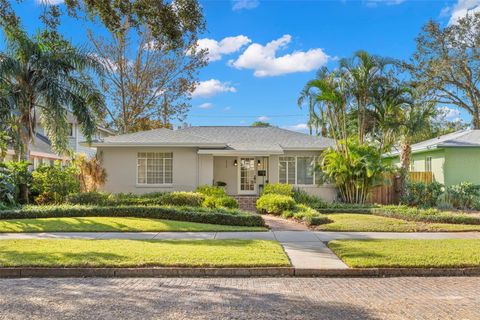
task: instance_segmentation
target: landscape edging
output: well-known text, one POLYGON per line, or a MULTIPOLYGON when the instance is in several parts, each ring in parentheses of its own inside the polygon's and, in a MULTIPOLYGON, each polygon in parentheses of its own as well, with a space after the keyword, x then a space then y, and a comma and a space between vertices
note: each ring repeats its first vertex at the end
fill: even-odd
POLYGON ((134 277, 411 277, 415 276, 426 277, 455 276, 480 276, 480 267, 464 268, 359 268, 337 269, 305 269, 289 267, 269 267, 247 268, 182 268, 178 267, 152 268, 45 268, 21 267, 15 268, 0 268, 0 278, 58 277, 56 278, 71 277, 103 277, 107 278, 134 277))

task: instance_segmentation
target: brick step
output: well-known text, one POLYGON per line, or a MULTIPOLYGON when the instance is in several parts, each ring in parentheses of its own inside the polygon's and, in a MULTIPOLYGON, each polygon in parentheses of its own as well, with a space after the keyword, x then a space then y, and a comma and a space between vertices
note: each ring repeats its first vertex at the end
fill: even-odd
POLYGON ((258 196, 237 196, 239 195, 233 197, 238 201, 239 205, 239 209, 252 212, 256 212, 256 202, 258 198, 258 196))

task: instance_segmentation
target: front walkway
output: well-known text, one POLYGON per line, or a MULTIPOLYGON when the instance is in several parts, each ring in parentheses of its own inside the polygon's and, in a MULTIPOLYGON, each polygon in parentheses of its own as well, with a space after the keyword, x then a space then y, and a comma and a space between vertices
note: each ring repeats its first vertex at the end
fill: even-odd
POLYGON ((325 244, 330 241, 337 239, 480 239, 480 232, 449 232, 427 233, 423 232, 417 233, 371 232, 336 232, 314 231, 277 231, 273 230, 265 232, 107 232, 57 233, 6 233, 0 234, 0 240, 15 239, 142 239, 146 240, 199 239, 247 239, 270 240, 277 241, 282 245, 292 264, 297 269, 344 269, 348 268, 325 244))

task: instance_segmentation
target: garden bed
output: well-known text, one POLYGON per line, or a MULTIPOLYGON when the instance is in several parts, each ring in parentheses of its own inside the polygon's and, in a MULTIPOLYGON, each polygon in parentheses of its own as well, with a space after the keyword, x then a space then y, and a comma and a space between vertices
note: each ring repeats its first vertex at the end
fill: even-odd
POLYGON ((359 268, 373 268, 390 267, 394 268, 398 267, 405 268, 455 268, 480 267, 480 239, 448 239, 446 240, 335 240, 328 243, 328 247, 350 267, 359 268))
POLYGON ((288 258, 278 242, 262 240, 178 240, 166 241, 144 240, 52 240, 0 240, 0 267, 154 267, 282 267, 291 266, 288 258))
POLYGON ((247 231, 266 231, 267 229, 262 227, 234 226, 230 225, 208 224, 192 222, 144 218, 122 217, 77 217, 75 218, 48 218, 26 219, 0 220, 0 233, 40 232, 204 232, 247 231))

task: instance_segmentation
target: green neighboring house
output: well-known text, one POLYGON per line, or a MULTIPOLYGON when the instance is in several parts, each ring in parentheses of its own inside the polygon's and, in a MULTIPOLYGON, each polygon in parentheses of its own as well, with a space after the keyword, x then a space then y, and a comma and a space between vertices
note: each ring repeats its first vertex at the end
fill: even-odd
MULTIPOLYGON (((448 186, 456 184, 465 181, 480 185, 480 130, 467 129, 441 136, 412 145, 411 171, 426 172, 432 172, 434 180, 448 186)), ((394 151, 385 156, 393 158, 394 164, 399 166, 399 151, 394 151)))

